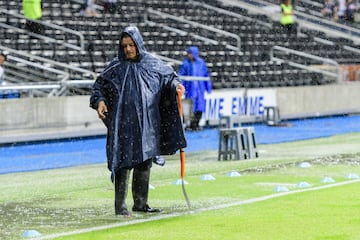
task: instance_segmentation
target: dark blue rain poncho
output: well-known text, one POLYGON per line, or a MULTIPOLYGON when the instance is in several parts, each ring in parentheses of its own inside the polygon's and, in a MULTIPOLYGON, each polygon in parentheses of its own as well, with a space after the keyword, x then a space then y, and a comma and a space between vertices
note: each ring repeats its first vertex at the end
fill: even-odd
POLYGON ((143 44, 142 36, 136 27, 131 26, 126 28, 121 34, 120 38, 126 33, 132 38, 136 45, 139 53, 139 57, 138 61, 131 61, 127 60, 120 44, 119 47, 118 57, 111 62, 99 76, 93 86, 93 91, 90 101, 90 107, 97 109, 99 101, 105 101, 109 112, 107 117, 104 122, 108 130, 106 148, 109 171, 115 172, 120 168, 131 168, 149 159, 159 155, 163 155, 174 154, 178 149, 186 147, 186 142, 177 103, 176 86, 179 82, 177 75, 174 71, 173 68, 147 52, 143 44))
MULTIPOLYGON (((204 95, 205 91, 211 94, 212 88, 211 80, 207 81, 188 81, 186 80, 182 82, 186 90, 185 97, 192 99, 193 105, 193 112, 205 112, 206 103, 204 95)), ((209 76, 207 67, 205 61, 199 56, 199 52, 198 47, 192 46, 187 49, 187 52, 191 52, 195 60, 193 63, 189 58, 185 58, 180 67, 179 71, 179 75, 182 76, 208 77, 209 76)))

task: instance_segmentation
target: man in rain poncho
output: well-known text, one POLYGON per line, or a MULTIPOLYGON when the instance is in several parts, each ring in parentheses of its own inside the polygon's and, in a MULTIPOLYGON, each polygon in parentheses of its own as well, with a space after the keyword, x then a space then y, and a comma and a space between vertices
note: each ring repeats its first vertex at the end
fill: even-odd
MULTIPOLYGON (((186 89, 185 97, 192 100, 193 114, 190 125, 190 130, 199 130, 200 128, 199 123, 203 112, 205 112, 206 102, 204 95, 205 91, 211 93, 212 89, 212 85, 210 80, 183 80, 183 84, 186 89)), ((199 50, 197 46, 192 46, 187 49, 187 57, 183 61, 179 71, 179 76, 205 77, 209 77, 208 70, 205 62, 199 55, 199 50)))
POLYGON ((97 110, 98 115, 103 121, 107 128, 107 140, 106 147, 108 167, 111 172, 115 187, 115 213, 121 215, 130 215, 125 202, 127 194, 129 175, 132 168, 133 170, 132 192, 134 203, 132 210, 143 212, 159 212, 159 209, 150 208, 148 204, 148 193, 150 170, 153 161, 156 156, 170 154, 174 154, 178 149, 186 147, 186 142, 177 103, 177 93, 182 95, 185 91, 172 67, 166 64, 146 51, 140 32, 135 26, 129 26, 124 29, 120 36, 120 42, 118 57, 114 59, 98 77, 93 87, 93 91, 90 101, 90 106, 97 110))

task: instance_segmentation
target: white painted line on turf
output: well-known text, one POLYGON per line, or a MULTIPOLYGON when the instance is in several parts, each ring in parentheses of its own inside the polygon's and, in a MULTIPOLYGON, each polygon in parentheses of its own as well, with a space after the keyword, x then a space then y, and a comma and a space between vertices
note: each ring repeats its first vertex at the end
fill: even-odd
POLYGON ((345 181, 337 183, 325 185, 317 187, 304 189, 294 190, 293 191, 277 193, 265 196, 259 197, 238 201, 231 203, 221 204, 219 205, 182 212, 165 214, 152 216, 149 216, 149 218, 143 219, 137 219, 125 222, 111 224, 89 228, 72 231, 54 234, 44 236, 36 238, 29 238, 34 240, 37 239, 52 239, 60 237, 73 235, 114 228, 117 227, 125 226, 154 221, 186 215, 190 214, 194 214, 206 211, 217 210, 226 208, 236 206, 254 203, 276 198, 284 196, 303 192, 320 190, 360 182, 360 178, 355 180, 345 181))

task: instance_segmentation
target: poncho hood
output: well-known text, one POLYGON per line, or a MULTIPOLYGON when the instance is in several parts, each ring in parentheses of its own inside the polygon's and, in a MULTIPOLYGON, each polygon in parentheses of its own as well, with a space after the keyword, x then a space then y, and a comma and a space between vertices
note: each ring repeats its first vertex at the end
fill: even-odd
POLYGON ((125 60, 126 60, 126 57, 124 52, 122 48, 121 47, 121 40, 124 36, 126 34, 130 36, 132 38, 136 45, 138 51, 139 59, 143 58, 144 55, 146 51, 146 49, 143 42, 143 39, 139 30, 136 26, 127 26, 120 35, 119 42, 119 44, 118 57, 120 61, 125 60))
POLYGON ((187 51, 187 52, 192 54, 194 58, 194 59, 198 59, 199 57, 199 51, 198 47, 194 46, 192 46, 188 48, 187 51))

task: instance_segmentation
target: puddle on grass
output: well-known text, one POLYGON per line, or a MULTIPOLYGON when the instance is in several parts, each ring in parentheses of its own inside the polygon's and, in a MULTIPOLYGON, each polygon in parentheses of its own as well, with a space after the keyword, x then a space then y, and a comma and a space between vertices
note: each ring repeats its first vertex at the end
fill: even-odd
MULTIPOLYGON (((310 165, 343 165, 360 166, 360 153, 356 153, 354 154, 343 154, 327 156, 310 160, 306 161, 312 164, 310 165)), ((238 171, 241 173, 257 173, 268 172, 283 169, 294 167, 298 165, 303 161, 300 162, 282 163, 279 164, 266 166, 249 168, 238 171)))
POLYGON ((4 204, 0 205, 0 211, 2 215, 0 226, 2 230, 0 233, 0 239, 4 240, 9 239, 19 239, 19 237, 24 230, 31 229, 35 229, 43 234, 46 233, 57 232, 61 229, 67 229, 65 230, 83 228, 96 225, 96 224, 110 222, 108 223, 114 222, 115 219, 104 220, 105 215, 113 216, 113 209, 87 208, 72 208, 64 209, 60 208, 56 209, 46 207, 46 202, 20 202, 22 203, 14 202, 9 202, 4 204))

